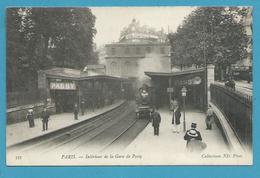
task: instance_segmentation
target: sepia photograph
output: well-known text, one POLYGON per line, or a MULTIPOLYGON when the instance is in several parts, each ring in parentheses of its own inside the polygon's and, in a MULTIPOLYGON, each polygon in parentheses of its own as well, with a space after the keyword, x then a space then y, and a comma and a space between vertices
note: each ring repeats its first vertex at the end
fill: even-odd
POLYGON ((143 7, 6 7, 6 143, 6 165, 11 166, 108 166, 129 165, 136 166, 159 165, 253 165, 252 111, 253 83, 252 7, 244 6, 207 7, 191 6, 149 6, 143 7))

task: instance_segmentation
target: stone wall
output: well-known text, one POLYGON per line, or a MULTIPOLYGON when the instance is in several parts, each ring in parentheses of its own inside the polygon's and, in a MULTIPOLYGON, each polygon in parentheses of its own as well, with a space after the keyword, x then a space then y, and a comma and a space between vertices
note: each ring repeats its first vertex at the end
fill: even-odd
MULTIPOLYGON (((12 124, 21 122, 26 121, 26 116, 29 109, 33 109, 34 111, 34 118, 39 118, 42 111, 43 111, 44 103, 35 103, 37 104, 29 105, 25 105, 13 108, 7 109, 6 113, 7 115, 7 124, 12 124)), ((47 110, 51 113, 49 114, 54 114, 56 111, 55 106, 53 104, 49 104, 47 107, 47 110)))

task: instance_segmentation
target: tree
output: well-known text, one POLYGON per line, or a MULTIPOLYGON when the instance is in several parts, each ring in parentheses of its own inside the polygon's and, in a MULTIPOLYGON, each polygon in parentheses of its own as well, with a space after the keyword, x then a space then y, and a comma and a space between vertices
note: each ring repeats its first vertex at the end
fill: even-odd
POLYGON ((7 89, 8 91, 17 88, 23 88, 25 87, 23 78, 18 79, 17 76, 21 76, 23 74, 23 70, 26 66, 25 62, 24 64, 24 60, 26 57, 26 49, 24 45, 25 40, 24 35, 21 29, 22 29, 22 17, 20 13, 20 9, 16 8, 8 8, 7 13, 6 25, 7 33, 7 43, 6 41, 7 51, 6 49, 7 57, 7 89))
POLYGON ((169 38, 172 49, 172 56, 174 65, 179 65, 188 66, 192 64, 196 64, 197 66, 201 66, 206 63, 219 63, 223 66, 229 66, 233 63, 246 57, 247 53, 246 51, 247 43, 247 35, 245 34, 245 30, 243 26, 242 20, 245 15, 245 9, 236 7, 229 8, 225 7, 208 7, 210 8, 201 7, 192 12, 184 21, 182 25, 178 27, 177 32, 169 35, 169 38))
MULTIPOLYGON (((95 17, 88 8, 9 8, 7 11, 7 53, 8 51, 7 60, 7 68, 11 67, 7 75, 8 82, 14 79, 18 81, 33 81, 35 87, 37 83, 37 71, 40 69, 50 68, 55 66, 82 69, 89 61, 94 62, 91 58, 93 55, 93 51, 92 47, 93 43, 93 38, 96 32, 94 25, 95 25, 95 17), (19 68, 21 70, 21 74, 17 72, 19 68), (19 50, 13 50, 17 47, 18 45, 19 50), (18 53, 13 53, 14 51, 18 53)), ((32 85, 27 82, 25 82, 25 87, 27 84, 27 89, 32 85)), ((18 88, 11 87, 16 90, 19 90, 19 86, 18 88)), ((12 90, 9 86, 8 91, 12 90)))

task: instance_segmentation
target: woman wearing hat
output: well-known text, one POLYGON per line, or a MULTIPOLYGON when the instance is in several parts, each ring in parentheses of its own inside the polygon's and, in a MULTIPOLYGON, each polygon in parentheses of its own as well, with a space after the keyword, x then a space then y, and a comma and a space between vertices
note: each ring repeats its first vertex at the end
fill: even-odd
POLYGON ((185 141, 186 139, 187 143, 187 145, 189 141, 194 140, 200 140, 201 142, 202 138, 200 132, 196 130, 197 123, 196 125, 196 123, 192 123, 191 125, 191 129, 190 129, 187 131, 186 132, 184 138, 185 141))
POLYGON ((26 119, 27 119, 29 123, 29 127, 31 128, 35 126, 34 122, 34 118, 33 109, 29 109, 27 113, 26 119))
POLYGON ((205 149, 206 147, 206 145, 203 141, 202 143, 202 138, 200 132, 196 130, 196 123, 192 123, 191 125, 191 129, 187 131, 184 137, 185 138, 183 139, 187 141, 186 146, 187 150, 191 152, 196 151, 201 151, 205 149))

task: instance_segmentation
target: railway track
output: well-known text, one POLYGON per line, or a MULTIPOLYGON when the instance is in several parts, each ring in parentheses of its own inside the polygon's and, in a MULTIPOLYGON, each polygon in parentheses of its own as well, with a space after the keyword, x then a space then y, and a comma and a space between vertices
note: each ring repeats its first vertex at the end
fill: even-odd
POLYGON ((145 128, 149 121, 143 120, 136 120, 134 110, 135 106, 133 102, 129 102, 131 103, 126 103, 116 109, 113 110, 102 115, 83 122, 79 125, 50 134, 46 137, 36 140, 26 141, 25 143, 21 143, 10 148, 8 148, 8 151, 16 151, 23 154, 38 153, 45 154, 54 153, 84 151, 93 151, 97 152, 114 149, 122 149, 132 142, 139 133, 145 128))
POLYGON ((115 109, 112 110, 103 114, 81 122, 71 126, 54 132, 43 136, 43 137, 36 138, 11 146, 7 148, 7 152, 8 151, 31 152, 35 150, 39 151, 43 151, 47 149, 51 149, 54 147, 58 147, 63 145, 80 137, 97 128, 102 125, 104 125, 107 123, 112 122, 115 116, 125 111, 128 106, 129 108, 129 103, 124 103, 124 104, 115 109))
POLYGON ((53 150, 48 150, 48 152, 51 151, 52 153, 56 151, 66 152, 89 151, 95 152, 99 150, 99 146, 103 145, 107 138, 112 137, 113 137, 113 133, 114 134, 122 129, 122 127, 118 127, 122 122, 124 126, 128 125, 131 121, 135 119, 135 114, 133 109, 134 109, 133 105, 129 105, 129 108, 120 113, 114 118, 108 122, 107 122, 96 127, 92 131, 87 134, 83 135, 72 141, 68 141, 61 149, 61 147, 57 147, 53 150))
POLYGON ((116 137, 115 136, 114 140, 105 146, 104 147, 102 150, 103 153, 103 151, 107 152, 120 150, 124 150, 138 135, 149 123, 149 120, 143 120, 138 119, 140 120, 136 120, 120 134, 116 137))

